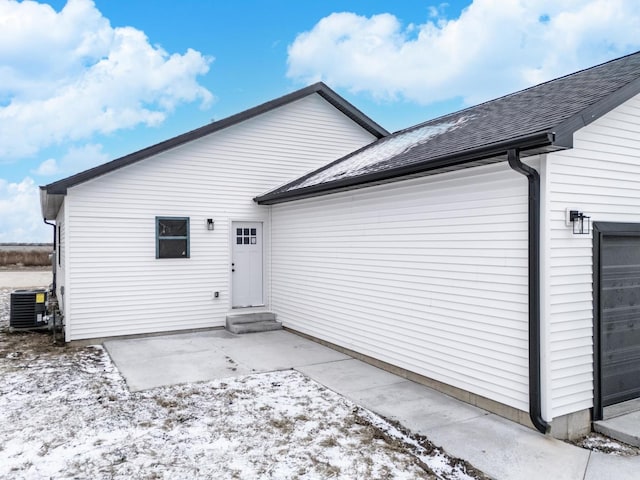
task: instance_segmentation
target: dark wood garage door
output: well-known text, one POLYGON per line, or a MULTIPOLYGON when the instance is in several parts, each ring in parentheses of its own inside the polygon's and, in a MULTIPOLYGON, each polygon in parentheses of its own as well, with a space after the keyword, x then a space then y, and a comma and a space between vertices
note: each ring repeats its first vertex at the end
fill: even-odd
POLYGON ((640 235, 629 232, 600 233, 599 242, 599 303, 600 381, 600 397, 602 407, 640 397, 640 235))

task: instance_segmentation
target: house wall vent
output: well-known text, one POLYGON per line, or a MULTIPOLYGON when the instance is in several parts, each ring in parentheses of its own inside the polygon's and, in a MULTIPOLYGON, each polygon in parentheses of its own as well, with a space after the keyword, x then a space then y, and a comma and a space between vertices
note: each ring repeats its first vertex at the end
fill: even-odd
POLYGON ((43 326, 47 324, 45 317, 45 308, 47 294, 46 290, 15 290, 10 297, 10 317, 9 326, 12 328, 34 328, 43 326))

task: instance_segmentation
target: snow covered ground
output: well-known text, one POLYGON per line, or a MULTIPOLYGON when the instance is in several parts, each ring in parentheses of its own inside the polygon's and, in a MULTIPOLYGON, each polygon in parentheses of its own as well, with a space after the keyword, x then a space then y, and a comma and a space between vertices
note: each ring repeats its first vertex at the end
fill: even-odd
POLYGON ((326 479, 461 479, 486 477, 463 462, 449 457, 423 437, 413 435, 345 399, 295 371, 281 371, 130 393, 117 370, 102 347, 54 346, 48 333, 7 333, 10 289, 0 289, 0 478, 27 479, 53 478, 130 479, 196 478, 211 479, 326 479))

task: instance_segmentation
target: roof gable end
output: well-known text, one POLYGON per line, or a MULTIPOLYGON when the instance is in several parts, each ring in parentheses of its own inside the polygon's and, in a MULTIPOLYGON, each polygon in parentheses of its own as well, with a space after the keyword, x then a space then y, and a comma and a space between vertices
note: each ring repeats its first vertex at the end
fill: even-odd
POLYGON ((55 195, 66 195, 67 189, 74 186, 171 149, 240 123, 301 99, 310 95, 317 94, 357 124, 377 138, 382 138, 390 133, 320 81, 312 85, 218 121, 206 125, 151 146, 103 164, 44 186, 39 187, 44 194, 55 195))

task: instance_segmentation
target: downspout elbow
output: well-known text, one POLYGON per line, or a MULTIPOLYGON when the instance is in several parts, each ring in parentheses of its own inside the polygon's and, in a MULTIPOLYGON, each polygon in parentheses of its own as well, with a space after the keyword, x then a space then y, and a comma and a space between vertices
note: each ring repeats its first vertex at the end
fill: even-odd
POLYGON ((509 166, 515 171, 527 177, 528 181, 528 272, 529 294, 529 390, 529 413, 531 421, 537 430, 544 434, 550 432, 550 424, 542 418, 541 383, 541 357, 540 350, 541 346, 540 291, 540 179, 538 171, 522 162, 517 149, 508 149, 507 155, 509 166))

